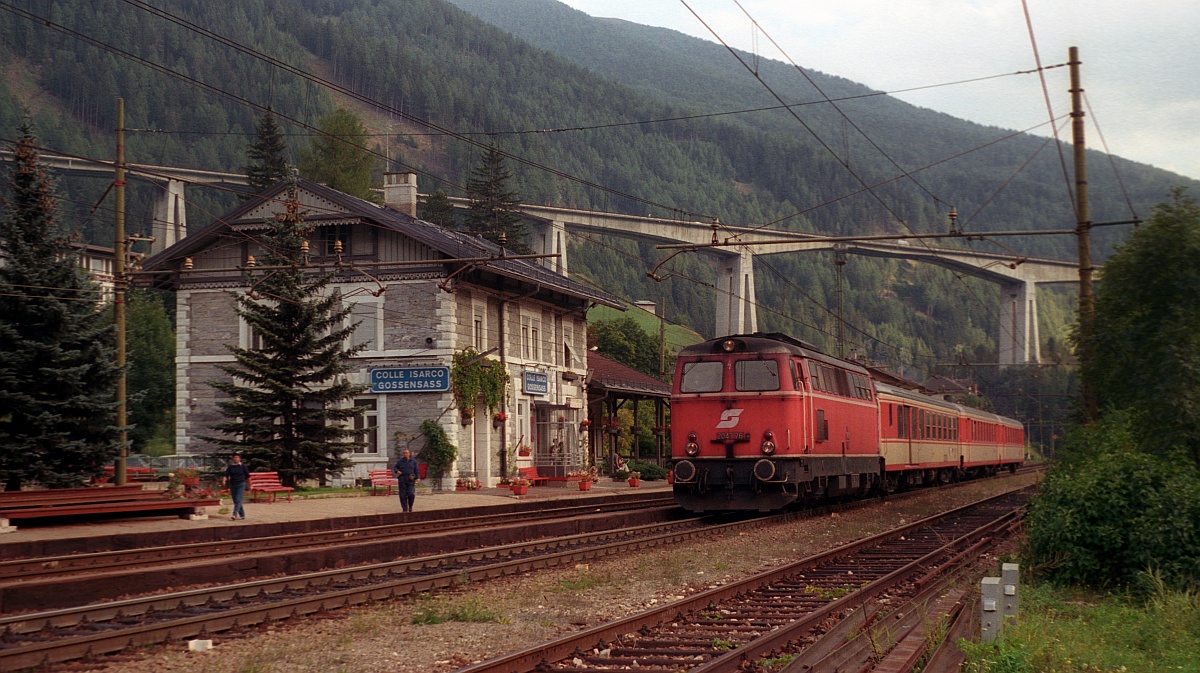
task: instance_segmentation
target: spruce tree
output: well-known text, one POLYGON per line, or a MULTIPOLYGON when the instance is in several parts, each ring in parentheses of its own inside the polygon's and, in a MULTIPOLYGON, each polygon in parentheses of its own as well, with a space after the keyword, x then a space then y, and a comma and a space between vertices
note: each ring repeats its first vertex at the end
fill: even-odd
POLYGON ((473 169, 468 188, 471 200, 467 214, 466 223, 469 230, 495 242, 499 243, 501 231, 505 234, 507 247, 518 252, 528 252, 528 225, 522 218, 518 210, 521 199, 520 195, 508 186, 513 176, 498 148, 492 145, 480 155, 480 163, 473 169))
POLYGON ((363 444, 351 440, 356 432, 347 426, 364 411, 348 403, 367 387, 349 382, 346 376, 352 356, 366 346, 346 348, 344 344, 355 327, 345 323, 351 311, 336 292, 325 292, 333 276, 306 271, 301 246, 312 230, 305 223, 294 183, 286 199, 285 208, 271 223, 271 229, 264 238, 267 266, 273 266, 251 281, 251 293, 232 293, 239 315, 261 341, 260 347, 248 349, 230 346, 236 364, 220 366, 233 380, 209 382, 230 397, 216 403, 227 420, 211 426, 225 437, 203 437, 229 452, 240 451, 251 470, 278 471, 284 484, 295 486, 299 480, 315 479, 324 484, 327 477, 340 475, 350 464, 348 454, 363 444))
POLYGON ((271 110, 268 109, 259 119, 255 128, 255 140, 247 148, 248 163, 244 168, 252 194, 259 194, 286 177, 288 168, 287 147, 281 128, 271 110))
POLYGON ((21 127, 0 224, 0 366, 0 479, 8 491, 33 482, 53 487, 81 485, 113 461, 120 449, 114 395, 118 372, 115 365, 113 325, 96 309, 101 297, 99 288, 80 266, 78 257, 57 221, 53 183, 40 164, 34 134, 28 120, 21 127))
POLYGON ((454 229, 457 225, 457 215, 445 192, 438 190, 429 196, 421 211, 421 215, 424 220, 448 229, 454 229))

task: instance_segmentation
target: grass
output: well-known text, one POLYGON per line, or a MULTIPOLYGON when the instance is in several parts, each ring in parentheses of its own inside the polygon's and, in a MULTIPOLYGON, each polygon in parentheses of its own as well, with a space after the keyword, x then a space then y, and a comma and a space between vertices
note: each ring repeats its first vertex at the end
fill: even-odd
MULTIPOLYGON (((636 307, 630 306, 628 311, 623 312, 609 307, 598 306, 588 311, 588 321, 590 325, 597 322, 615 320, 624 317, 630 317, 641 326, 644 331, 658 339, 660 332, 660 319, 647 311, 636 307)), ((685 346, 703 342, 703 337, 694 331, 682 326, 668 323, 666 327, 666 339, 669 349, 673 353, 685 346)))
POLYGON ((447 622, 488 623, 508 624, 508 619, 502 615, 489 609, 479 601, 474 599, 470 599, 459 602, 449 603, 438 601, 426 602, 418 606, 413 615, 411 623, 429 625, 447 622))
POLYGON ((999 639, 991 645, 959 642, 967 657, 966 673, 1144 673, 1167 672, 1200 673, 1200 593, 1166 590, 1159 581, 1156 593, 1147 599, 1123 595, 1106 595, 1079 589, 1062 589, 1046 585, 1022 586, 1020 598, 1021 620, 1007 626, 999 639))

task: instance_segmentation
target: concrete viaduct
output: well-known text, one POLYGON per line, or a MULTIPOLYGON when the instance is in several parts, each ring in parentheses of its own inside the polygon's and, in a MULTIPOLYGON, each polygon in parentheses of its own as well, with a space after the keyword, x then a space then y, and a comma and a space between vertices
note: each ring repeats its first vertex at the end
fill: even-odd
MULTIPOLYGON (((921 261, 993 282, 1000 287, 999 365, 1037 364, 1040 358, 1037 324, 1036 286, 1042 284, 1079 282, 1076 262, 1015 257, 991 253, 910 245, 905 242, 832 242, 806 234, 723 226, 715 231, 720 241, 746 244, 704 249, 712 258, 717 278, 715 334, 757 332, 756 301, 754 287, 753 256, 811 251, 840 251, 867 256, 921 261)), ((530 245, 537 253, 557 253, 562 256, 545 262, 560 274, 568 273, 566 234, 570 231, 627 237, 659 244, 709 245, 714 240, 713 224, 526 204, 519 208, 533 223, 530 245)), ((151 254, 157 253, 185 236, 187 227, 185 189, 187 184, 245 187, 249 185, 243 174, 141 164, 127 164, 127 176, 161 185, 152 226, 151 254)), ((103 178, 113 173, 113 163, 42 154, 41 163, 58 173, 103 178)), ((450 198, 455 207, 465 208, 469 199, 450 198)), ((12 152, 2 151, 0 162, 12 162, 12 152)))
MULTIPOLYGON (((1000 365, 1036 364, 1040 359, 1037 319, 1036 289, 1039 284, 1078 283, 1078 265, 1074 262, 1030 258, 975 251, 928 247, 917 242, 833 242, 811 235, 722 225, 715 231, 718 241, 747 244, 702 249, 712 257, 717 277, 716 335, 756 332, 757 326, 752 257, 806 251, 840 251, 867 256, 921 261, 993 282, 1000 287, 999 360, 1000 365)), ((531 245, 536 253, 557 253, 563 256, 547 261, 562 274, 568 270, 565 239, 567 231, 623 236, 659 244, 687 244, 701 246, 713 243, 713 224, 523 204, 520 209, 534 221, 531 245)), ((465 207, 468 199, 450 199, 456 206, 465 207)))
MULTIPOLYGON (((126 163, 126 179, 136 179, 156 184, 161 188, 155 199, 155 206, 150 235, 156 240, 151 244, 151 255, 159 252, 185 236, 187 227, 185 188, 188 184, 242 188, 248 187, 248 180, 244 174, 231 173, 145 164, 126 163)), ((57 173, 85 177, 110 178, 114 173, 114 162, 106 162, 63 156, 43 154, 38 158, 41 165, 57 173)), ((10 150, 0 151, 0 163, 12 163, 14 155, 10 150)))

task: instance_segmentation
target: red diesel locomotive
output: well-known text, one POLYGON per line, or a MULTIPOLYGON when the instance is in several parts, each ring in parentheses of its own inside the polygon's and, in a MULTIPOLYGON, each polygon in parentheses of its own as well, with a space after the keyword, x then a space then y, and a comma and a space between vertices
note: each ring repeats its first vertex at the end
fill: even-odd
POLYGON ((695 512, 725 510, 775 511, 799 500, 859 495, 906 486, 944 482, 1018 467, 1024 461, 1024 432, 1020 422, 877 382, 863 366, 821 353, 809 345, 782 334, 757 333, 710 340, 681 350, 676 364, 671 407, 674 496, 681 506, 695 512))

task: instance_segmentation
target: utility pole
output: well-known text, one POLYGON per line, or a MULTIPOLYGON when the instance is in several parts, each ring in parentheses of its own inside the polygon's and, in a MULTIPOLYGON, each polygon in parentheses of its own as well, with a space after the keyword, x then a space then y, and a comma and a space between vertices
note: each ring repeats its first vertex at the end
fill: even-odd
POLYGON ((843 268, 847 261, 844 244, 835 245, 834 252, 835 256, 836 280, 837 319, 836 332, 838 358, 845 359, 845 333, 843 273, 843 268))
POLYGON ((114 186, 115 212, 114 256, 114 319, 116 327, 115 346, 118 375, 116 390, 117 415, 116 420, 119 430, 120 452, 115 465, 115 485, 122 486, 127 483, 128 434, 127 427, 126 326, 126 282, 125 267, 126 245, 125 228, 124 107, 123 98, 117 100, 116 156, 114 186))
MULTIPOLYGON (((1076 229, 1078 248, 1079 278, 1080 282, 1078 315, 1080 336, 1078 357, 1084 371, 1090 360, 1090 339, 1092 335, 1094 315, 1094 307, 1092 281, 1093 269, 1090 252, 1090 231, 1092 227, 1088 197, 1084 131, 1084 116, 1078 47, 1069 47, 1070 90, 1072 105, 1072 134, 1075 182, 1076 229)), ((1097 415, 1098 403, 1094 390, 1084 375, 1081 379, 1081 393, 1085 422, 1094 421, 1097 415)))
POLYGON ((660 330, 659 374, 660 378, 665 377, 665 356, 666 352, 665 339, 665 289, 660 287, 660 307, 659 311, 660 325, 660 330))

